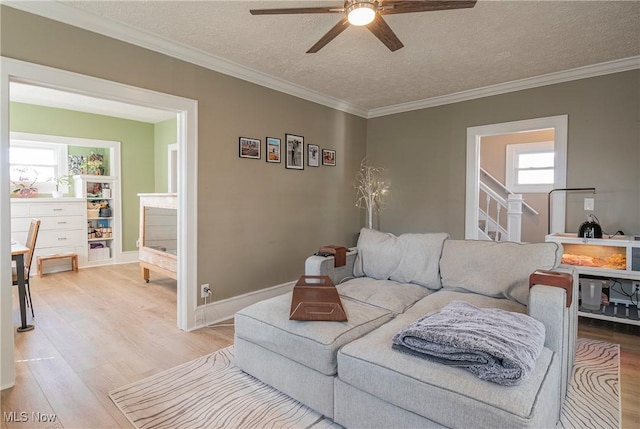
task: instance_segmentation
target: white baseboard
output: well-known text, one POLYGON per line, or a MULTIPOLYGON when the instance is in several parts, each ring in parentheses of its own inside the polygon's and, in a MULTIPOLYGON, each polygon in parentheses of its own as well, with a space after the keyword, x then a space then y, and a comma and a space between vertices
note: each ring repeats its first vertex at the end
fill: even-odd
POLYGON ((128 251, 126 252, 122 252, 117 255, 115 259, 117 264, 138 262, 139 261, 138 256, 138 251, 128 251))
POLYGON ((197 307, 195 313, 196 323, 192 330, 199 329, 211 324, 217 323, 232 318, 236 312, 254 303, 286 293, 291 291, 296 282, 295 280, 290 282, 260 290, 218 301, 213 302, 197 307))
MULTIPOLYGON (((118 254, 112 259, 89 261, 85 260, 79 267, 80 269, 85 268, 89 268, 108 265, 116 264, 120 264, 139 263, 139 257, 138 251, 130 251, 128 252, 122 252, 118 254)), ((57 269, 54 266, 51 270, 47 269, 44 273, 64 271, 68 271, 68 269, 61 268, 57 269)))
POLYGON ((5 385, 0 386, 0 390, 3 390, 14 387, 15 386, 15 382, 11 382, 13 383, 9 383, 5 385))

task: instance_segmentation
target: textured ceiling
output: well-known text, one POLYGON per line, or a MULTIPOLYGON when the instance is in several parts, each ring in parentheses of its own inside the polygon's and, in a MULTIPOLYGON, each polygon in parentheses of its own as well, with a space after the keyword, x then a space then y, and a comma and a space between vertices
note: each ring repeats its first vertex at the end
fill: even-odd
POLYGON ((640 1, 480 1, 471 9, 389 15, 384 18, 406 47, 392 53, 365 28, 350 27, 316 54, 304 53, 341 18, 341 14, 285 15, 251 16, 248 9, 279 7, 342 6, 342 1, 69 1, 66 5, 148 32, 345 102, 366 110, 421 100, 623 58, 640 55, 640 1))

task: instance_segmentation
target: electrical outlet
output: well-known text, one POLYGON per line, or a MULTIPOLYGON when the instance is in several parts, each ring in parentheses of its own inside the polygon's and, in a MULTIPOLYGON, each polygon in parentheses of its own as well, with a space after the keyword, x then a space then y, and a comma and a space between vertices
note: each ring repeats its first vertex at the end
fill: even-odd
POLYGON ((212 294, 211 288, 210 288, 209 284, 202 284, 201 287, 201 295, 200 293, 201 298, 206 298, 210 295, 212 294))
POLYGON ((584 210, 589 211, 593 211, 594 209, 594 198, 585 198, 584 201, 584 210))
POLYGON ((633 282, 632 285, 632 293, 636 293, 640 291, 640 282, 633 282))
POLYGON ((140 246, 140 239, 137 239, 136 242, 136 248, 139 248, 140 246))

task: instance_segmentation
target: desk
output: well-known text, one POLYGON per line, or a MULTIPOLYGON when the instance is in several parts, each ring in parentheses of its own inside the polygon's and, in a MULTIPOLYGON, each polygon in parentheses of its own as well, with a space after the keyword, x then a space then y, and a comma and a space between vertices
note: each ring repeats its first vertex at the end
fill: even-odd
POLYGON ((11 248, 11 254, 12 258, 16 263, 17 280, 19 296, 21 321, 21 326, 17 328, 18 333, 34 329, 34 326, 26 324, 26 291, 24 273, 24 255, 29 252, 29 248, 20 243, 12 241, 11 248))

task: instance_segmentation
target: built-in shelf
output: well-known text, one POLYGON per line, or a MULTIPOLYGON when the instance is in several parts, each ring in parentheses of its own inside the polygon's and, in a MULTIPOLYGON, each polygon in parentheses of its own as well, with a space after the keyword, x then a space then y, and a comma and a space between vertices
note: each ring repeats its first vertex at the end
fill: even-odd
POLYGON ((115 220, 116 208, 118 200, 115 183, 117 179, 111 176, 91 175, 79 175, 74 177, 74 190, 76 197, 83 199, 87 202, 86 221, 87 260, 89 265, 101 265, 114 263, 115 249, 115 239, 119 233, 115 220), (110 213, 102 213, 105 208, 109 209, 110 213))

